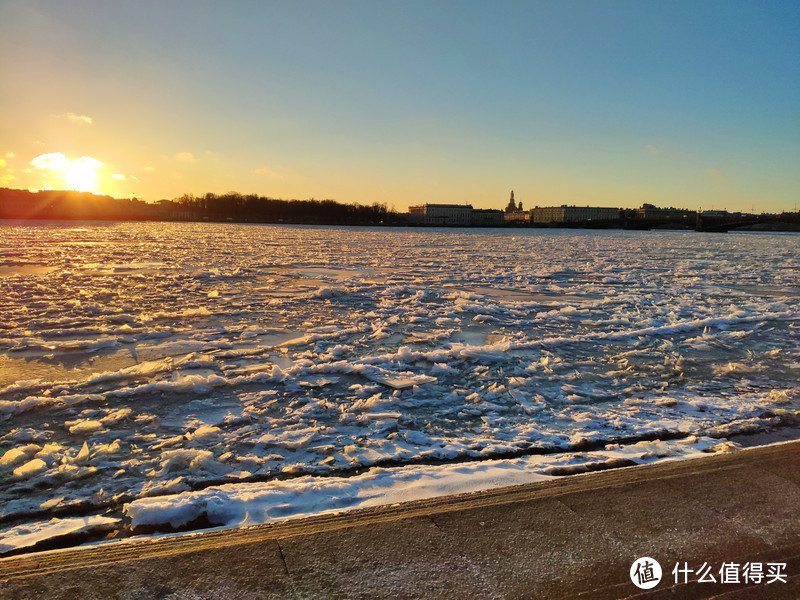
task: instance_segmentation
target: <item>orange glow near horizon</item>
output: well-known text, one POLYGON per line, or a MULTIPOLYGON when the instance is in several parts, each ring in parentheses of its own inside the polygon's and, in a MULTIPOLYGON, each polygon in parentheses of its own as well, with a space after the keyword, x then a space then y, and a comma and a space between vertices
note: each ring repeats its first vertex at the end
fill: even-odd
POLYGON ((53 184, 51 180, 64 180, 68 189, 84 192, 100 193, 100 173, 103 167, 103 163, 89 156, 83 156, 73 161, 60 152, 39 155, 29 162, 35 171, 39 171, 46 182, 45 186, 62 187, 53 184))

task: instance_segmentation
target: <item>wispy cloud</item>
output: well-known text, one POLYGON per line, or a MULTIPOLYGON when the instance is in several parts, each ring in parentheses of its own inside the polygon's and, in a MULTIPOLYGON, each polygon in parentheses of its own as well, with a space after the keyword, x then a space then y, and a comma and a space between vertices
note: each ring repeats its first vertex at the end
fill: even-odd
POLYGON ((52 116, 59 118, 63 118, 68 120, 76 124, 81 125, 87 124, 90 125, 93 123, 93 119, 87 115, 83 115, 71 112, 66 113, 52 116))
POLYGON ((279 179, 283 179, 283 175, 277 173, 265 167, 261 167, 256 169, 251 172, 258 175, 267 175, 267 176, 279 179))
POLYGON ((645 151, 651 154, 658 154, 660 151, 660 149, 652 144, 648 144, 643 147, 645 151))
POLYGON ((117 173, 110 174, 110 179, 116 181, 137 182, 141 181, 134 175, 129 175, 117 173))
POLYGON ((73 165, 83 166, 97 169, 103 167, 103 163, 91 157, 83 156, 73 161, 73 165))
POLYGON ((57 171, 62 172, 69 168, 72 162, 63 153, 47 153, 36 157, 30 161, 30 165, 36 169, 47 171, 57 171))
POLYGON ((91 157, 83 156, 75 160, 71 160, 62 153, 50 153, 39 155, 30 161, 30 165, 35 169, 43 171, 58 172, 64 172, 77 167, 89 169, 99 169, 103 167, 103 163, 91 157))
POLYGON ((716 169, 709 169, 706 173, 708 176, 719 179, 724 179, 726 178, 725 174, 721 171, 716 169))
POLYGON ((149 172, 153 172, 156 170, 151 166, 146 166, 145 168, 144 166, 144 171, 149 172))
POLYGON ((180 152, 174 155, 175 160, 186 162, 191 162, 196 160, 195 156, 190 152, 180 152))

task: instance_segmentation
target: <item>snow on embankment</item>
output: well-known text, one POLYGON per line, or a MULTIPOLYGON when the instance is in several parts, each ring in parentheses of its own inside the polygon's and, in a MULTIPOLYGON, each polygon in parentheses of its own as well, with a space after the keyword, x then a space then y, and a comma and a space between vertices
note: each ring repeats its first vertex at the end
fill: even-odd
POLYGON ((305 476, 287 480, 261 483, 241 483, 210 487, 201 491, 139 499, 125 505, 124 512, 130 519, 134 532, 177 530, 194 521, 202 521, 213 526, 240 527, 329 512, 464 493, 545 480, 553 477, 645 463, 668 457, 687 458, 707 452, 732 450, 736 446, 709 438, 699 439, 693 436, 681 440, 642 442, 628 446, 610 445, 601 451, 540 456, 429 466, 409 466, 393 468, 373 468, 361 474, 348 477, 323 477, 305 476))
POLYGON ((54 519, 43 522, 35 522, 0 531, 0 556, 12 554, 21 550, 41 550, 69 543, 79 543, 88 536, 94 534, 113 531, 120 523, 120 519, 100 516, 90 516, 88 517, 76 517, 64 519, 54 519))

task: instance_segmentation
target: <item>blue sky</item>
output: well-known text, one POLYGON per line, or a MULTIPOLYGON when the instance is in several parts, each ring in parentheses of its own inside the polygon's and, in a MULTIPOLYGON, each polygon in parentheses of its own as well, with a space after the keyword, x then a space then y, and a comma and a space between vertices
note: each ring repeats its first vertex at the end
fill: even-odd
POLYGON ((3 85, 0 89, 0 184, 16 187, 60 186, 65 174, 31 162, 41 155, 63 155, 47 165, 71 165, 84 156, 97 162, 96 190, 154 200, 189 193, 237 191, 287 198, 328 198, 365 203, 385 202, 400 209, 419 202, 469 202, 478 207, 503 207, 512 188, 526 207, 571 203, 612 206, 666 205, 739 210, 795 210, 800 196, 800 2, 679 1, 383 2, 42 2, 0 1, 0 48, 3 85))

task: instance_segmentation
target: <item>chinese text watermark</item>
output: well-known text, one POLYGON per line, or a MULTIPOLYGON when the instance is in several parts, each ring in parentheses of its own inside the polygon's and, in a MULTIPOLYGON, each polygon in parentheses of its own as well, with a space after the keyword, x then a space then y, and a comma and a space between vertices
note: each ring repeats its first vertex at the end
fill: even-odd
POLYGON ((787 584, 786 563, 775 563, 749 562, 745 563, 725 562, 718 568, 704 562, 698 569, 691 569, 688 564, 678 562, 672 570, 675 584, 690 582, 690 576, 695 575, 698 583, 747 584, 758 584, 762 583, 769 584, 780 582, 787 584))
MULTIPOLYGON (((690 566, 688 562, 677 562, 672 570, 675 585, 695 583, 744 584, 748 585, 759 584, 787 583, 786 563, 776 562, 723 562, 719 566, 704 562, 701 566, 694 565, 690 566)), ((643 557, 638 559, 631 565, 630 572, 631 581, 641 589, 650 589, 658 585, 662 578, 662 568, 656 560, 650 557, 643 557)))

